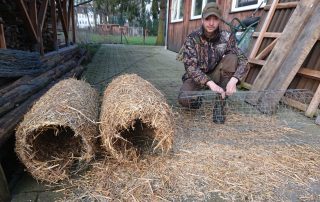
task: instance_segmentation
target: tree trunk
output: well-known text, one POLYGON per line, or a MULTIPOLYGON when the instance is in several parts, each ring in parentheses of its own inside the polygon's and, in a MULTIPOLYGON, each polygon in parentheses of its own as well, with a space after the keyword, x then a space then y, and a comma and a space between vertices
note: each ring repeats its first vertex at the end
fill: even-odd
MULTIPOLYGON (((160 45, 163 46, 165 43, 165 38, 164 40, 165 32, 165 24, 166 8, 166 0, 161 0, 160 3, 160 13, 158 26, 158 30, 156 42, 156 45, 160 45)), ((166 34, 168 34, 167 32, 166 34)))

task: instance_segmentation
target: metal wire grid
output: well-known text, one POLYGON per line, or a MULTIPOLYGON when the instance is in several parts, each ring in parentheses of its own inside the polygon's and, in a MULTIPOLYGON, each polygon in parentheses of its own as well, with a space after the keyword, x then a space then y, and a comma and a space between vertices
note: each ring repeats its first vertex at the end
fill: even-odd
POLYGON ((218 94, 211 91, 205 91, 187 92, 188 96, 182 97, 190 101, 190 107, 183 107, 176 104, 173 108, 177 113, 177 124, 182 127, 194 131, 202 131, 211 130, 219 125, 216 120, 222 117, 224 127, 232 128, 233 131, 243 132, 250 131, 275 130, 281 127, 287 127, 298 128, 306 123, 310 123, 310 119, 304 116, 304 112, 296 109, 286 104, 290 100, 298 101, 307 107, 313 96, 312 92, 304 90, 291 89, 293 90, 281 91, 261 91, 257 92, 251 91, 240 91, 222 101, 218 94), (280 93, 285 93, 285 95, 275 107, 274 112, 276 113, 263 113, 267 110, 269 110, 270 106, 268 100, 272 101, 275 96, 280 93), (257 98, 257 96, 263 97, 266 101, 253 106, 251 101, 257 98), (217 113, 217 103, 218 105, 225 104, 222 113, 217 113))

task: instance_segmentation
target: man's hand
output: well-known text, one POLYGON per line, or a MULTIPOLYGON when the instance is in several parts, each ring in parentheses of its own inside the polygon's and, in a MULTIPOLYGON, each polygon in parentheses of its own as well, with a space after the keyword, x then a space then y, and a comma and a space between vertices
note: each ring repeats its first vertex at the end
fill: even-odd
POLYGON ((227 96, 231 96, 232 94, 236 92, 236 85, 238 81, 238 79, 234 77, 232 77, 228 83, 226 87, 226 94, 227 96))
POLYGON ((212 81, 208 81, 206 84, 211 90, 215 92, 220 93, 223 99, 225 98, 225 94, 226 95, 224 90, 222 89, 224 88, 222 88, 212 81))

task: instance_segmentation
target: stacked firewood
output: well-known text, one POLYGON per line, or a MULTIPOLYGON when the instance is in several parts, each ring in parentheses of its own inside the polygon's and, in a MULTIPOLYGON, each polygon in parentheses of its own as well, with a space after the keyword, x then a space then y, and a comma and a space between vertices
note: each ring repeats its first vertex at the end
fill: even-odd
POLYGON ((53 52, 41 57, 39 53, 5 49, 0 49, 0 147, 13 133, 15 128, 31 105, 54 84, 59 80, 71 77, 79 77, 84 69, 80 64, 87 56, 85 51, 75 46, 71 46, 66 48, 53 52))

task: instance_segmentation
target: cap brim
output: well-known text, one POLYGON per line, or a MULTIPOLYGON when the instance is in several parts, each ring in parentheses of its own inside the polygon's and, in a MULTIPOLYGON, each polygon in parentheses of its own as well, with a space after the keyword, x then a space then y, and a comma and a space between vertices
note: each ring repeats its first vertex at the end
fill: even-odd
POLYGON ((207 14, 203 15, 203 19, 205 19, 210 16, 213 15, 219 18, 220 20, 221 18, 221 16, 213 12, 209 12, 211 13, 205 13, 207 14))

